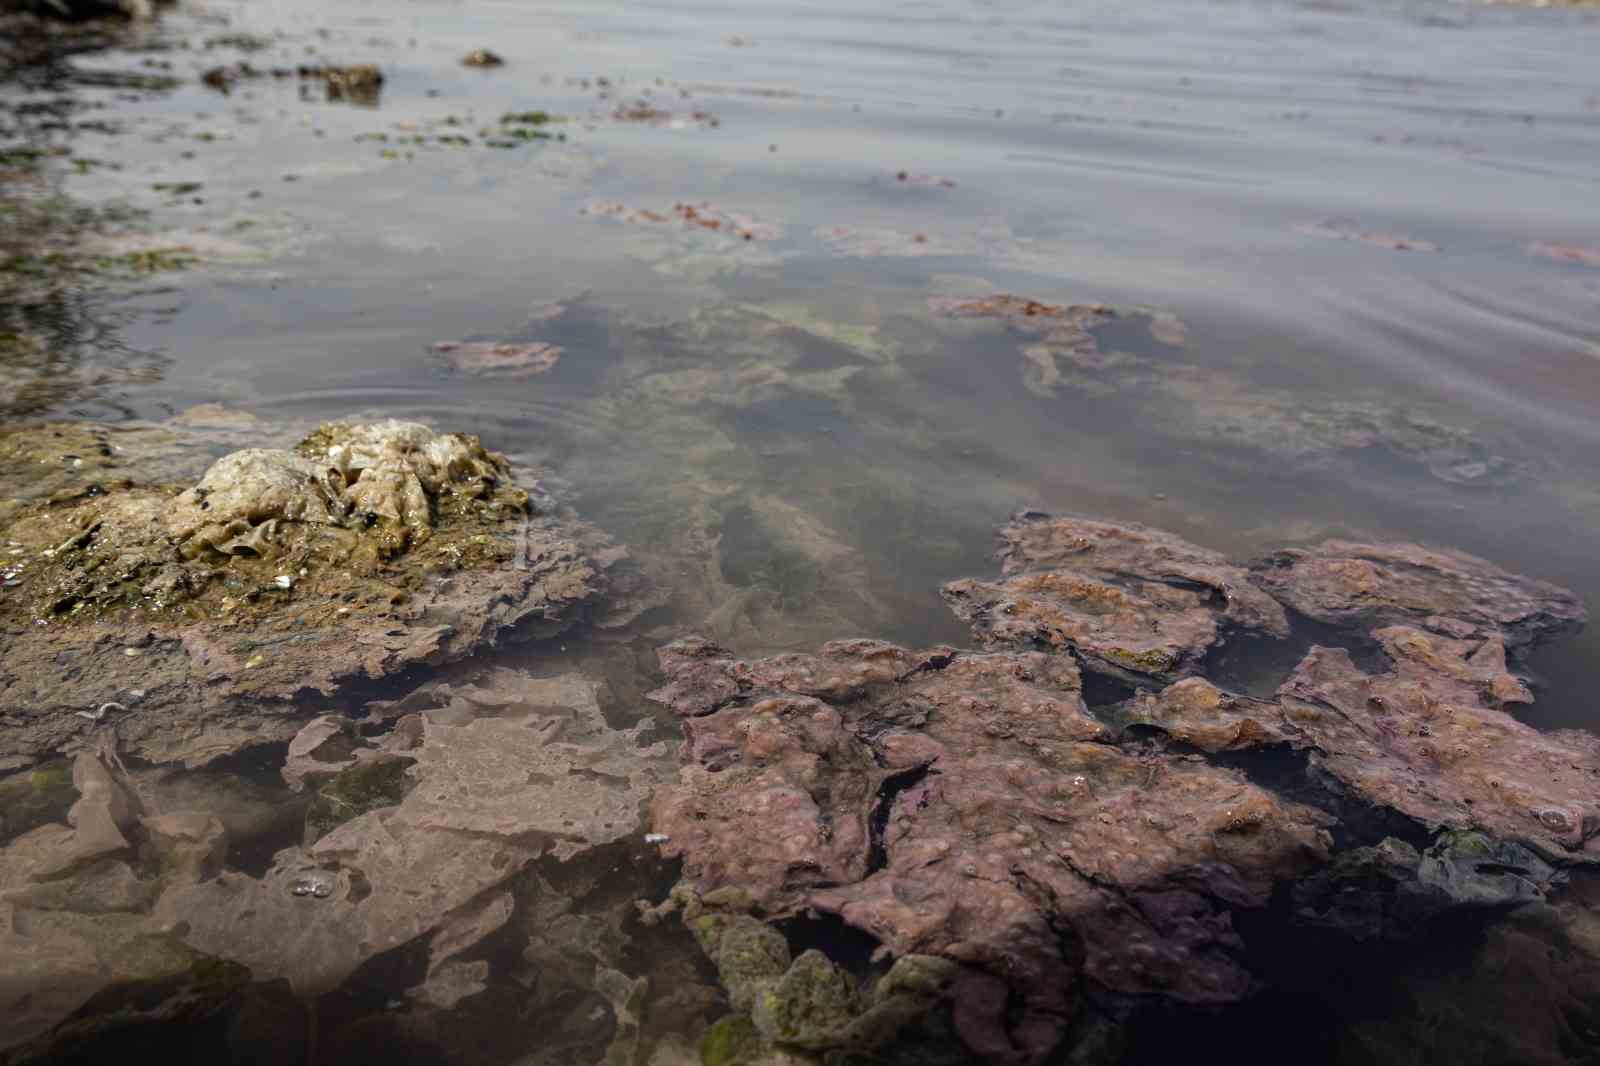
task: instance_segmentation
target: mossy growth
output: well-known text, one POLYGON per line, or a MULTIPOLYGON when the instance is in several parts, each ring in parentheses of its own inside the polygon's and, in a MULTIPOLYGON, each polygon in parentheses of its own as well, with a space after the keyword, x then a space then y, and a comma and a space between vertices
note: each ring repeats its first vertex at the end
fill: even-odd
POLYGON ((321 838, 338 826, 370 811, 398 804, 409 789, 410 780, 405 774, 411 760, 394 758, 362 763, 341 772, 321 787, 307 810, 305 821, 304 843, 308 846, 321 838))
POLYGON ((772 1043, 819 1051, 851 1045, 851 1024, 863 1010, 863 1003, 854 979, 818 950, 808 950, 796 959, 780 978, 767 984, 753 1005, 753 1020, 758 1031, 772 1043))
POLYGON ((1136 652, 1120 648, 1111 648, 1104 653, 1106 659, 1114 664, 1142 674, 1157 676, 1173 672, 1178 666, 1177 658, 1172 653, 1156 649, 1136 652))
POLYGON ((760 1058, 766 1047, 750 1018, 743 1014, 731 1014, 720 1019, 708 1027, 700 1042, 699 1052, 702 1066, 730 1066, 760 1058))
POLYGON ((66 760, 55 760, 0 780, 0 844, 42 825, 64 821, 67 811, 80 795, 71 780, 71 763, 66 760))

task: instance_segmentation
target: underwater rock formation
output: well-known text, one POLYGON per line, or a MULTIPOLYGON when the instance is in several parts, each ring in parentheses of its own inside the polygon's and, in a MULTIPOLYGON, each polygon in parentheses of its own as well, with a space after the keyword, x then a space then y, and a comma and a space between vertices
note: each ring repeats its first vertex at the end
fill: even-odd
POLYGON ((996 583, 965 579, 946 584, 941 594, 984 646, 1072 650, 1095 669, 1131 680, 1171 680, 1195 671, 1204 655, 1232 628, 1286 637, 1289 627, 1282 607, 1253 584, 1247 572, 1217 554, 1159 530, 1023 512, 1000 531, 1002 575, 996 583))
POLYGON ((956 1017, 968 1045, 997 1061, 1036 1062, 1055 1047, 1087 986, 1124 994, 1158 994, 1186 1002, 1221 1003, 1242 997, 1250 989, 1229 910, 1263 905, 1275 882, 1307 871, 1326 857, 1328 842, 1319 813, 1275 798, 1235 773, 1192 758, 1121 747, 1083 705, 1077 670, 1068 656, 915 651, 867 640, 829 643, 818 653, 744 662, 705 641, 687 640, 662 649, 667 685, 651 696, 683 716, 686 739, 679 783, 656 792, 652 827, 670 838, 663 851, 684 857, 683 881, 703 898, 732 891, 755 915, 772 920, 810 910, 831 913, 876 938, 895 956, 934 955, 963 965, 970 994, 956 1017))
POLYGON ((151 905, 161 893, 216 875, 226 843, 224 828, 216 818, 197 812, 148 813, 112 758, 86 750, 73 760, 72 780, 79 797, 62 823, 45 824, 9 841, 0 852, 0 948, 7 962, 0 980, 0 1050, 21 1061, 110 1029, 141 1024, 194 1022, 217 1010, 250 976, 244 968, 185 946, 169 925, 152 916, 151 905))
POLYGON ((10 576, 0 610, 8 652, 0 673, 0 749, 25 758, 81 745, 84 735, 110 722, 130 752, 152 761, 197 764, 253 744, 288 740, 310 714, 304 704, 333 697, 351 682, 392 676, 410 667, 455 660, 507 633, 548 636, 586 619, 604 625, 626 621, 650 603, 622 548, 514 481, 508 462, 470 437, 391 421, 322 427, 291 450, 249 449, 225 455, 187 490, 144 482, 95 482, 79 494, 33 502, 12 514, 0 534, 11 544, 10 576))
MULTIPOLYGON (((421 937, 432 937, 426 997, 453 1003, 473 989, 469 974, 445 965, 504 923, 511 911, 493 893, 543 854, 564 859, 636 833, 643 804, 669 755, 664 744, 643 744, 641 729, 615 730, 607 726, 597 701, 598 683, 580 678, 535 679, 500 667, 485 674, 477 690, 494 711, 481 717, 450 709, 454 690, 446 685, 436 699, 426 687, 405 702, 423 707, 414 748, 392 745, 388 758, 407 760, 409 781, 383 804, 380 790, 368 787, 367 809, 334 825, 306 846, 284 849, 261 879, 234 872, 162 895, 156 913, 183 926, 185 944, 241 962, 259 979, 286 978, 298 992, 315 994, 335 989, 365 960, 421 937)), ((350 791, 332 793, 353 803, 350 791)))

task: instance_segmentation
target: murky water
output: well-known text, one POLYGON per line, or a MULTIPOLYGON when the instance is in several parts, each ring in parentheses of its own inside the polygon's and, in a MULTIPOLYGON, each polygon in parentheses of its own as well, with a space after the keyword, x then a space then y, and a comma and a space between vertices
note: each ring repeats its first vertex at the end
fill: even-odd
MULTIPOLYGON (((173 75, 183 83, 160 93, 69 83, 34 95, 73 94, 112 132, 50 133, 79 157, 117 162, 65 178, 67 193, 150 208, 158 245, 188 244, 203 261, 134 303, 155 311, 120 325, 119 339, 153 370, 102 385, 98 401, 150 419, 213 401, 287 421, 379 412, 466 430, 549 473, 561 494, 676 581, 658 632, 708 631, 745 654, 867 633, 910 644, 965 640, 936 595, 940 581, 987 571, 992 528, 1020 505, 1148 522, 1236 556, 1328 536, 1417 540, 1462 548, 1600 600, 1600 267, 1560 249, 1600 247, 1600 14, 1393 0, 1158 0, 1080 5, 953 0, 912 4, 390 2, 227 1, 179 9, 152 38, 182 48, 115 51, 78 59, 79 70, 173 75), (998 321, 941 317, 928 299, 998 292, 1119 309, 1090 359, 1076 359, 998 321), (226 95, 199 83, 202 70, 243 61, 261 69, 301 63, 375 63, 386 77, 376 101, 331 100, 319 82, 241 77, 226 95), (477 373, 433 346, 457 341, 545 342, 563 350, 546 373, 477 373), (505 66, 471 70, 458 62, 473 47, 492 47, 505 66), (222 34, 260 34, 269 47, 243 52, 222 34), (534 110, 558 117, 542 126, 501 120, 534 110)), ((1600 628, 1535 657, 1538 724, 1595 727, 1600 628)))

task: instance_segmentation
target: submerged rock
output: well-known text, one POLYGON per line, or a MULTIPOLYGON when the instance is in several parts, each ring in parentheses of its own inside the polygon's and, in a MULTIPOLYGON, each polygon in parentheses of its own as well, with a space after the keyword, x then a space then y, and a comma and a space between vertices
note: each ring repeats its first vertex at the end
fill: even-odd
POLYGON ((997 1060, 1036 1062, 1055 1046, 1076 1008, 1081 982, 1111 993, 1158 994, 1186 1002, 1227 1003, 1250 990, 1229 910, 1263 905, 1275 882, 1309 869, 1327 853, 1321 815, 1275 798, 1234 773, 1193 759, 1118 747, 1082 704, 1077 670, 1067 656, 912 651, 876 641, 831 642, 820 653, 741 662, 716 646, 693 640, 672 644, 660 653, 668 684, 651 696, 685 717, 684 767, 677 785, 659 790, 652 805, 652 826, 670 839, 663 851, 684 858, 683 879, 699 896, 733 893, 758 916, 772 920, 810 910, 832 913, 878 939, 894 956, 935 955, 968 968, 956 991, 956 1022, 969 1046, 997 1060))
POLYGON ((643 744, 643 729, 615 730, 607 726, 597 701, 598 683, 578 678, 537 679, 497 668, 484 674, 476 691, 494 696, 491 713, 467 715, 452 707, 455 688, 424 689, 406 702, 422 709, 420 743, 408 751, 410 787, 386 793, 373 780, 394 775, 393 762, 361 760, 323 787, 324 796, 361 810, 330 828, 307 826, 311 844, 283 850, 261 879, 228 870, 213 880, 174 889, 161 897, 156 913, 180 926, 189 947, 240 961, 260 980, 284 978, 301 994, 332 991, 366 960, 425 936, 430 938, 430 966, 421 998, 436 1005, 455 1003, 481 986, 480 967, 451 961, 504 923, 511 910, 495 893, 543 854, 563 859, 622 839, 639 829, 641 808, 668 755, 664 744, 643 744))
POLYGON ((75 746, 87 731, 112 723, 131 752, 149 760, 199 763, 252 744, 287 740, 297 732, 305 703, 333 696, 350 683, 457 659, 508 631, 547 636, 588 618, 604 624, 637 614, 624 549, 514 483, 509 463, 470 436, 438 433, 417 423, 390 422, 324 426, 292 450, 248 449, 222 457, 189 489, 126 483, 22 508, 1 531, 27 561, 0 603, 9 654, 0 670, 0 747, 26 756, 75 746), (609 593, 617 613, 606 618, 595 609, 609 593))
POLYGON ((63 823, 42 824, 0 848, 0 948, 7 962, 0 980, 0 1051, 19 1062, 57 1055, 106 1031, 142 1024, 191 1024, 220 1009, 250 976, 243 968, 189 948, 150 912, 155 899, 164 891, 216 875, 225 846, 225 833, 219 820, 197 812, 148 813, 114 758, 84 751, 73 762, 73 780, 79 795, 63 823))
POLYGON ((1000 531, 1002 576, 996 583, 967 579, 949 583, 941 590, 946 601, 985 646, 1071 650, 1091 669, 1125 678, 1170 680, 1194 672, 1207 652, 1232 629, 1287 636, 1288 624, 1282 607, 1253 585, 1247 572, 1217 554, 1159 530, 1023 512, 1000 531))

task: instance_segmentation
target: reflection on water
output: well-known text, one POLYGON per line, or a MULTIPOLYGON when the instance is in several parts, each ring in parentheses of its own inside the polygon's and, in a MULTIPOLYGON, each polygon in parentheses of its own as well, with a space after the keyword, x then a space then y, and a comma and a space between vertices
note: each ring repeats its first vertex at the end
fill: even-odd
MULTIPOLYGON (((918 646, 968 640, 936 595, 941 581, 988 571, 993 528, 1020 505, 1150 523, 1242 559, 1275 545, 1343 536, 1450 544, 1568 587, 1600 606, 1600 572, 1588 532, 1600 526, 1600 252, 1595 15, 1431 3, 1149 0, 1084 8, 949 0, 917 5, 518 4, 227 2, 178 11, 129 47, 74 58, 70 77, 8 85, 6 145, 65 147, 62 191, 84 203, 123 201, 150 212, 159 236, 106 254, 174 247, 201 262, 163 278, 177 314, 136 317, 86 285, 14 286, 0 307, 1 413, 149 417, 217 401, 284 422, 381 413, 479 433, 632 548, 672 597, 628 643, 504 651, 503 661, 606 677, 618 726, 642 719, 654 645, 694 630, 750 655, 867 634, 918 646), (1004 295, 1026 297, 1061 314, 950 313, 1004 295), (486 45, 506 59, 500 68, 461 63, 486 45)), ((684 1015, 716 1014, 714 982, 672 922, 645 930, 631 919, 633 898, 660 899, 672 871, 626 848, 532 869, 514 888, 520 909, 484 952, 498 978, 433 1031, 388 1004, 428 968, 425 957, 385 956, 319 1007, 269 988, 216 1047, 247 1048, 324 1029, 360 1053, 401 1046, 473 1062, 635 1060, 657 1034, 633 1015, 631 980, 678 988, 684 1015), (540 1048, 502 1032, 501 1013, 550 1028, 540 1048)), ((1566 909, 1546 922, 1405 964, 1392 1005, 1306 983, 1286 954, 1253 960, 1277 989, 1255 1005, 1184 1031, 1232 1043, 1227 1028, 1291 1017, 1344 1049, 1402 1062, 1399 1037, 1455 1016, 1442 989, 1481 995, 1459 972, 1489 957, 1515 970, 1515 940, 1587 920, 1566 909)), ((1536 655, 1529 722, 1592 728, 1600 633, 1592 631, 1536 655)), ((247 869, 263 869, 285 832, 263 814, 259 767, 237 789, 247 869)), ((1294 663, 1234 647, 1219 657, 1219 678, 1268 692, 1294 663)), ((1371 954, 1316 969, 1319 982, 1370 980, 1371 954)), ((1174 1049, 1150 1030, 1127 1053, 1150 1062, 1174 1049)))

